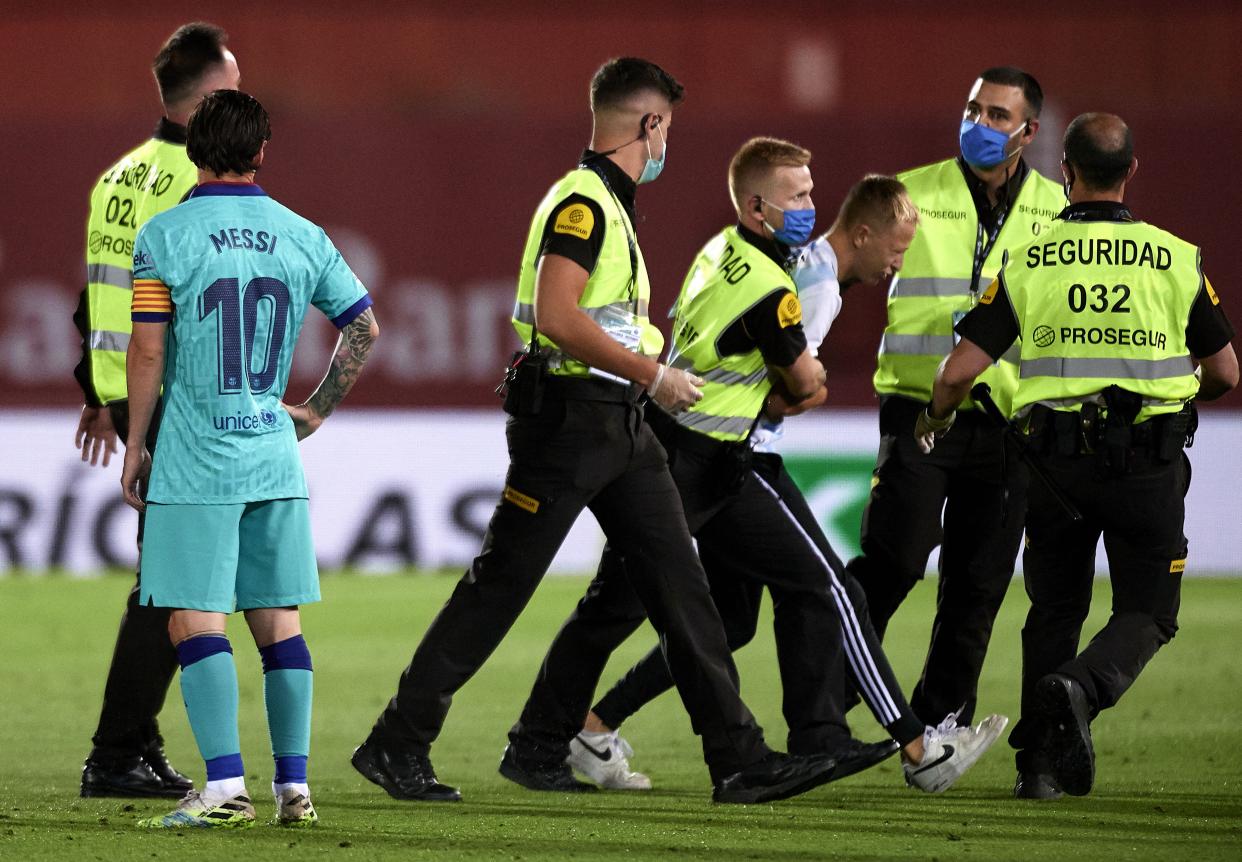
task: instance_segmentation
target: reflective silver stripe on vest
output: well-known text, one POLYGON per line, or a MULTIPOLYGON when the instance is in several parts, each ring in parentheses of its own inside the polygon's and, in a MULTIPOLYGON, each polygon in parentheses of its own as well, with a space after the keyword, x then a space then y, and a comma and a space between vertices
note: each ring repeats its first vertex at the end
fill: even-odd
POLYGON ((671 357, 667 364, 670 366, 702 378, 705 382, 726 385, 755 385, 764 381, 768 376, 768 371, 766 367, 762 367, 753 372, 746 374, 721 368, 716 368, 706 371, 702 371, 694 367, 690 360, 684 354, 671 357))
POLYGON ((1156 360, 1105 358, 1069 358, 1049 357, 1021 361, 1020 375, 1023 379, 1042 376, 1069 378, 1109 378, 1117 380, 1152 380, 1185 376, 1193 373, 1193 364, 1189 355, 1156 360))
POLYGON ((104 284, 132 291, 132 274, 131 270, 103 263, 92 263, 87 265, 87 283, 104 284))
POLYGON ((944 356, 951 352, 954 346, 953 336, 949 335, 909 335, 884 333, 879 350, 879 354, 944 356))
POLYGON ((1001 360, 1009 362, 1016 365, 1020 363, 1020 343, 1015 342, 1002 356, 1001 360))
POLYGON ((726 385, 738 385, 749 386, 756 385, 767 379, 768 375, 767 367, 763 367, 749 374, 741 374, 740 372, 730 371, 723 368, 717 368, 701 373, 693 370, 689 372, 702 378, 705 382, 726 385))
MULTIPOLYGON (((610 311, 615 309, 626 314, 634 313, 634 301, 612 303, 601 307, 581 308, 587 315, 597 322, 610 311)), ((514 307, 513 318, 522 323, 533 326, 535 322, 534 304, 516 302, 514 307)), ((637 314, 641 317, 647 316, 648 310, 648 300, 641 299, 637 301, 637 314)))
MULTIPOLYGON (((1022 408, 1018 416, 1024 415, 1037 405, 1041 405, 1054 410, 1063 410, 1076 408, 1082 405, 1093 403, 1104 406, 1103 392, 1097 392, 1089 395, 1056 399, 1045 399, 1029 404, 1022 408)), ((1182 408, 1186 402, 1181 400, 1172 401, 1153 397, 1144 397, 1141 402, 1143 408, 1182 408)))
POLYGON ((890 291, 890 297, 947 297, 962 296, 968 293, 971 283, 971 279, 953 278, 923 277, 899 278, 894 283, 890 291))
POLYGON ((90 336, 90 349, 95 350, 102 350, 122 352, 126 352, 131 334, 104 330, 92 330, 90 336))
POLYGON ((689 411, 685 411, 674 416, 678 423, 688 428, 705 433, 721 433, 737 435, 744 435, 748 433, 754 420, 747 417, 723 416, 717 416, 689 411))

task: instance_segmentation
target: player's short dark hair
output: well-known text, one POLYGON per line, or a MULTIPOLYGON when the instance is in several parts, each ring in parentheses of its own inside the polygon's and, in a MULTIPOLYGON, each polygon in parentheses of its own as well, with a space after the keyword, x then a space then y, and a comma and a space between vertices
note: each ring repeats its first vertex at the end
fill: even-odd
POLYGON ((1043 101, 1043 91, 1037 80, 1029 73, 1019 68, 1011 66, 998 66, 984 70, 979 77, 985 82, 998 85, 1016 87, 1021 89, 1029 110, 1029 118, 1038 118, 1042 109, 1043 101))
POLYGON ((202 22, 192 22, 179 27, 163 45, 151 65, 160 91, 161 98, 165 105, 175 104, 191 94, 196 86, 210 69, 224 61, 223 49, 228 37, 223 29, 215 25, 202 22))
POLYGON ((590 103, 592 112, 616 106, 633 96, 644 91, 653 91, 662 95, 673 105, 680 103, 684 97, 684 86, 659 66, 647 60, 631 57, 622 57, 609 60, 596 71, 590 86, 590 103))
POLYGON ((271 139, 269 114, 257 100, 244 92, 224 89, 208 93, 193 111, 187 124, 187 155, 196 166, 220 176, 229 173, 244 174, 258 169, 255 161, 264 142, 271 139))
POLYGON ((1063 138, 1064 158, 1084 185, 1095 190, 1113 189, 1126 179, 1134 154, 1133 136, 1129 128, 1120 118, 1110 114, 1093 112, 1079 115, 1068 125, 1063 138))
POLYGON ((900 222, 918 224, 920 213, 909 197, 906 187, 895 177, 877 174, 868 174, 850 189, 841 206, 837 220, 847 231, 863 223, 877 230, 885 230, 900 222))

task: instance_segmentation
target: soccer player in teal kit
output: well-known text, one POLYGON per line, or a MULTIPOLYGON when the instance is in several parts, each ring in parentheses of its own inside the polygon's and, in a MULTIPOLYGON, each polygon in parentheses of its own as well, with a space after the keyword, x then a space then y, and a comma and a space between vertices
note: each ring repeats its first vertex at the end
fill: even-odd
POLYGON ((141 603, 173 609, 169 627, 182 669, 181 684, 189 721, 206 766, 206 786, 187 795, 172 813, 139 822, 152 828, 252 825, 256 816, 245 786, 239 738, 237 677, 225 626, 227 614, 242 609, 263 661, 265 702, 275 764, 276 824, 302 826, 317 822, 307 782, 312 684, 311 656, 301 633, 298 605, 319 600, 318 574, 311 540, 307 489, 296 443, 318 428, 353 385, 378 333, 368 294, 322 230, 269 198, 253 181, 271 134, 268 116, 256 99, 236 91, 217 91, 206 96, 189 120, 187 153, 199 170, 199 184, 185 202, 150 220, 137 234, 134 257, 133 336, 126 356, 131 418, 122 484, 127 501, 147 514, 141 603), (327 375, 307 401, 295 407, 282 402, 296 339, 310 304, 332 319, 342 333, 327 375), (152 465, 143 444, 162 382, 165 401, 160 445, 152 465), (151 471, 146 501, 138 495, 138 478, 151 471))

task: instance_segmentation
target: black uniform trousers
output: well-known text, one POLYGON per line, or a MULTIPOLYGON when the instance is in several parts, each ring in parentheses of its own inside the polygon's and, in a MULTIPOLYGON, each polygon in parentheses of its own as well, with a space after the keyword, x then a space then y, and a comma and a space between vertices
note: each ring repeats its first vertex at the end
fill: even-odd
POLYGON ((995 618, 1012 578, 1022 534, 1026 500, 1027 472, 1014 450, 1004 445, 1002 433, 979 411, 960 411, 953 427, 926 456, 919 450, 912 431, 923 404, 893 395, 882 400, 880 415, 881 438, 872 490, 861 524, 861 554, 846 566, 864 590, 874 626, 883 637, 888 622, 914 585, 923 578, 932 549, 941 546, 936 614, 924 669, 910 700, 915 712, 926 724, 937 725, 947 714, 961 709, 960 723, 971 723, 976 705, 978 682, 995 618))
MULTIPOLYGON (((505 492, 490 522, 482 550, 424 636, 374 732, 383 742, 424 754, 441 730, 453 696, 493 652, 527 603, 583 507, 591 509, 610 542, 628 558, 623 584, 592 584, 605 597, 619 591, 636 594, 651 619, 696 733, 701 736, 706 761, 714 781, 762 760, 769 753, 762 732, 739 696, 736 670, 686 525, 680 499, 668 470, 665 453, 642 418, 642 407, 632 401, 602 401, 558 396, 563 380, 550 383, 538 415, 509 418, 506 431, 511 462, 505 492)), ((568 677, 546 680, 548 700, 560 703, 577 680, 572 667, 568 677)), ((559 747, 524 751, 560 763, 567 754, 568 736, 559 747)), ((573 381, 576 389, 621 387, 597 381, 573 381)), ((579 729, 589 703, 589 692, 577 717, 579 729)))
MULTIPOLYGON (((712 598, 723 619, 730 649, 737 649, 753 638, 763 586, 773 595, 776 648, 783 689, 783 710, 789 729, 788 750, 796 755, 832 751, 851 734, 844 718, 846 664, 877 717, 903 744, 924 732, 903 696, 867 618, 861 591, 848 577, 778 455, 755 453, 749 471, 738 476, 736 463, 724 458, 726 447, 700 433, 684 430, 659 409, 649 408, 648 420, 669 453, 670 466, 708 574, 712 598)), ((510 734, 516 745, 566 743, 580 730, 589 701, 610 654, 643 622, 642 606, 623 594, 626 582, 616 574, 631 565, 625 553, 610 544, 590 590, 567 621, 550 650, 523 714, 510 734), (564 689, 575 687, 575 698, 557 703, 548 697, 549 689, 564 689)), ((609 727, 618 727, 627 716, 672 686, 664 655, 657 649, 645 656, 593 709, 609 727)))
POLYGON ((1083 686, 1092 715, 1115 705, 1157 650, 1176 634, 1182 569, 1188 551, 1184 532, 1184 497, 1190 482, 1189 462, 1183 453, 1166 462, 1139 450, 1128 473, 1110 476, 1098 467, 1095 455, 1043 455, 1046 470, 1084 516, 1082 522, 1074 522, 1039 480, 1031 481, 1023 578, 1031 604, 1022 634, 1023 653, 1021 718, 1011 734, 1010 743, 1018 750, 1018 769, 1041 771, 1039 745, 1044 730, 1035 716, 1034 687, 1046 673, 1065 673, 1083 686), (1107 623, 1079 653, 1081 631, 1091 604, 1097 544, 1103 536, 1112 590, 1112 609, 1107 623))
MULTIPOLYGON (((106 764, 114 763, 140 753, 152 744, 162 744, 157 719, 177 666, 176 652, 167 629, 171 609, 140 606, 139 602, 141 571, 140 561, 135 584, 128 597, 107 677, 99 722, 93 740, 92 759, 106 764)), ((121 401, 108 405, 112 420, 121 441, 127 440, 129 427, 128 401, 121 401)), ((145 442, 149 451, 154 452, 163 409, 159 402, 145 442)), ((140 555, 146 516, 139 512, 137 543, 140 555)), ((145 498, 145 483, 141 491, 145 498)))

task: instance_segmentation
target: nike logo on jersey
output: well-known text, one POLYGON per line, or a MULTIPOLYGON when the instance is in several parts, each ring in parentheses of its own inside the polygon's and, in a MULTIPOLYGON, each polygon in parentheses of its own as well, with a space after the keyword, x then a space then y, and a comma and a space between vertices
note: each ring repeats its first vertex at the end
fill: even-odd
POLYGON ((943 748, 943 753, 938 759, 931 763, 920 767, 921 768, 915 770, 910 774, 916 775, 933 768, 949 760, 954 755, 955 751, 953 745, 945 744, 943 748))
POLYGON ((596 749, 583 740, 582 736, 578 734, 577 740, 583 747, 595 757, 600 760, 606 762, 611 759, 611 748, 605 748, 602 752, 596 749))

